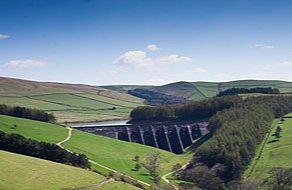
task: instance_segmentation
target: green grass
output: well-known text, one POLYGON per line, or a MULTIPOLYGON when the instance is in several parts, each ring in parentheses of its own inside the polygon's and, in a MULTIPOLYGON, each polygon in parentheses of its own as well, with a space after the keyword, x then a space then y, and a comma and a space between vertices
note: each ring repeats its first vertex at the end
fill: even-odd
POLYGON ((137 102, 123 101, 103 96, 90 94, 81 94, 83 95, 79 95, 81 96, 94 99, 95 100, 101 101, 105 102, 109 104, 112 104, 123 107, 133 108, 141 105, 142 104, 137 102))
POLYGON ((108 109, 114 106, 113 104, 101 102, 97 100, 95 101, 91 99, 85 98, 84 97, 73 94, 61 94, 63 95, 57 94, 50 94, 48 95, 43 95, 35 96, 31 96, 31 98, 39 100, 52 102, 52 103, 64 105, 74 108, 78 108, 97 109, 108 109))
POLYGON ((78 153, 82 153, 85 154, 92 160, 128 175, 146 182, 151 182, 150 176, 147 175, 146 171, 142 169, 142 170, 138 172, 132 170, 135 164, 132 160, 134 156, 139 155, 142 159, 146 157, 147 154, 158 151, 161 155, 161 175, 171 171, 172 166, 177 163, 181 163, 182 164, 186 163, 191 156, 190 154, 177 155, 169 152, 135 143, 130 143, 109 138, 101 136, 91 134, 76 130, 73 130, 73 135, 71 139, 64 144, 64 147, 78 153))
MULTIPOLYGON (((146 182, 151 183, 151 178, 147 174, 145 170, 138 171, 132 171, 134 164, 132 160, 134 156, 139 155, 141 159, 145 158, 147 154, 157 151, 159 151, 161 155, 161 175, 170 172, 173 165, 177 163, 185 164, 190 159, 192 155, 191 153, 186 153, 181 155, 177 155, 169 152, 135 143, 130 143, 96 135, 76 130, 73 130, 72 138, 63 145, 66 148, 77 153, 82 153, 88 156, 92 160, 123 173, 146 182)), ((67 130, 63 127, 56 125, 35 121, 7 116, 0 115, 0 130, 9 133, 16 133, 32 139, 54 143, 58 142, 66 138, 67 134, 67 130), (17 128, 13 126, 17 124, 17 128)), ((97 166, 93 168, 100 170, 97 166)), ((105 173, 104 169, 102 172, 105 173)))
POLYGON ((12 106, 19 106, 44 110, 44 111, 55 114, 59 123, 70 122, 82 122, 99 121, 115 119, 127 119, 132 109, 143 104, 143 100, 132 96, 126 93, 122 93, 106 89, 100 87, 78 84, 47 83, 0 77, 0 104, 6 104, 12 106), (115 110, 111 109, 115 106, 115 110))
POLYGON ((218 83, 204 82, 197 82, 193 84, 197 87, 197 88, 204 96, 209 98, 210 97, 216 96, 218 93, 219 92, 218 87, 218 83))
MULTIPOLYGON (((0 150, 0 189, 7 190, 13 189, 14 190, 55 190, 63 188, 72 188, 89 186, 95 184, 99 183, 105 178, 97 173, 92 172, 82 169, 41 159, 26 156, 8 152, 0 150)), ((121 186, 120 183, 112 182, 113 186, 116 185, 117 187, 121 186)))
POLYGON ((70 109, 70 107, 53 103, 41 101, 42 100, 37 100, 26 97, 7 96, 0 96, 0 103, 3 104, 14 106, 19 106, 31 108, 36 108, 34 109, 40 108, 43 110, 47 111, 52 110, 63 110, 70 109))
POLYGON ((141 189, 134 186, 130 185, 126 183, 114 181, 113 181, 111 182, 110 182, 96 189, 97 190, 139 190, 141 189))
POLYGON ((270 176, 269 172, 272 168, 277 167, 292 167, 292 158, 291 160, 292 154, 292 118, 285 118, 284 122, 277 120, 273 127, 271 132, 268 137, 266 144, 259 146, 259 149, 264 146, 262 155, 259 160, 255 160, 260 151, 257 149, 257 154, 252 162, 251 166, 253 165, 254 165, 254 169, 250 172, 251 168, 250 166, 245 172, 244 176, 256 179, 265 179, 270 176), (274 133, 277 126, 280 126, 282 129, 280 140, 276 142, 270 142, 276 139, 272 134, 274 133))
POLYGON ((106 88, 114 90, 121 92, 125 92, 129 89, 141 88, 146 88, 154 90, 163 93, 187 98, 189 100, 199 100, 215 96, 219 93, 219 89, 226 89, 235 87, 236 88, 246 88, 265 87, 269 87, 278 88, 281 93, 285 93, 292 92, 292 83, 290 82, 274 80, 238 80, 240 81, 222 82, 176 82, 161 86, 152 86, 147 87, 141 86, 134 86, 136 85, 128 86, 119 85, 113 86, 107 86, 106 88))
POLYGON ((8 133, 15 133, 20 134, 28 138, 34 139, 39 141, 43 141, 52 143, 56 143, 66 138, 67 136, 67 130, 63 127, 56 125, 43 122, 36 121, 25 119, 13 117, 2 115, 0 115, 0 130, 5 132, 8 133), (16 127, 13 126, 16 125, 16 127))
POLYGON ((136 102, 124 101, 104 96, 91 94, 81 93, 71 94, 73 93, 54 93, 56 94, 35 95, 18 97, 14 96, 0 96, 0 104, 5 104, 15 106, 21 106, 31 108, 41 109, 50 113, 52 113, 56 116, 59 123, 70 122, 82 122, 99 121, 117 119, 127 119, 132 109, 143 104, 136 102), (115 106, 115 110, 111 109, 115 106))

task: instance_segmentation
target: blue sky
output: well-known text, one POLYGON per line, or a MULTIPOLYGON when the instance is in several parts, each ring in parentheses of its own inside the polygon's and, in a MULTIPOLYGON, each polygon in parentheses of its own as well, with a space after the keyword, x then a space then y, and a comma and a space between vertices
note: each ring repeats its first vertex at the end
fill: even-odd
POLYGON ((52 81, 100 85, 105 84, 163 84, 176 81, 224 81, 242 79, 278 79, 292 81, 292 0, 179 0, 175 1, 165 0, 37 0, 0 0, 0 75, 4 76, 43 81, 52 81))

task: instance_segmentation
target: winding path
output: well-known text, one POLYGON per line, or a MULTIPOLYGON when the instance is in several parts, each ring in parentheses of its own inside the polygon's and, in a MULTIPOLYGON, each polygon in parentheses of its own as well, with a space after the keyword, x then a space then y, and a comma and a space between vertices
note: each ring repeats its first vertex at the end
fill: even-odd
POLYGON ((96 189, 110 182, 114 181, 114 179, 112 178, 108 178, 110 179, 106 179, 101 182, 97 184, 92 185, 84 187, 76 188, 72 190, 91 190, 96 189))
POLYGON ((57 143, 57 145, 63 149, 67 150, 67 151, 72 152, 66 149, 62 146, 62 144, 71 139, 72 135, 72 128, 70 127, 66 127, 67 131, 68 129, 68 134, 66 138, 66 139, 63 140, 57 143))
POLYGON ((168 173, 162 176, 162 180, 163 180, 168 184, 174 188, 175 190, 179 190, 179 188, 173 184, 172 184, 170 180, 167 179, 168 176, 172 175, 172 174, 177 172, 186 168, 189 163, 188 163, 184 165, 180 168, 174 171, 168 173))
MULTIPOLYGON (((126 177, 131 179, 142 184, 150 187, 151 185, 147 183, 140 180, 136 179, 132 177, 119 172, 119 171, 113 169, 98 163, 92 160, 88 159, 89 162, 93 164, 103 168, 110 171, 126 177)), ((68 134, 66 138, 66 139, 63 140, 57 143, 58 146, 67 151, 71 153, 73 153, 73 152, 63 147, 62 144, 70 140, 72 136, 72 128, 70 127, 66 127, 67 131, 68 129, 68 134)))
MULTIPOLYGON (((168 173, 162 176, 162 180, 163 180, 172 187, 176 190, 180 189, 172 183, 171 182, 171 181, 166 178, 174 173, 178 172, 178 171, 186 169, 187 165, 191 163, 190 162, 189 160, 188 163, 185 164, 180 168, 174 171, 168 173)), ((191 146, 195 144, 196 143, 201 142, 199 141, 207 135, 203 135, 205 136, 202 136, 194 141, 192 145, 191 146)))

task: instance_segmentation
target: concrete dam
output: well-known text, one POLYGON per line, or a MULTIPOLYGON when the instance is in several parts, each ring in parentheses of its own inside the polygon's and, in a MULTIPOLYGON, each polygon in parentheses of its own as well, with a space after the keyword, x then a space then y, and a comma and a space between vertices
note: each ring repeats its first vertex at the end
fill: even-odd
POLYGON ((190 146, 194 141, 200 137, 205 135, 210 132, 207 129, 208 122, 204 121, 196 122, 181 122, 165 123, 143 124, 130 124, 101 125, 93 126, 95 125, 71 126, 79 130, 116 139, 150 146, 172 152, 178 154, 180 154, 184 152, 186 148, 190 146))

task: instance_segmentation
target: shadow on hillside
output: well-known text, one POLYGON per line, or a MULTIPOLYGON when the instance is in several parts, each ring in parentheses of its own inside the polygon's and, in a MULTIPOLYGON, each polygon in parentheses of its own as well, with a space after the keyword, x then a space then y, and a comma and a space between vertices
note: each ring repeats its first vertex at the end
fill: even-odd
POLYGON ((280 139, 276 139, 274 140, 268 141, 268 144, 272 143, 280 141, 278 140, 280 139))

